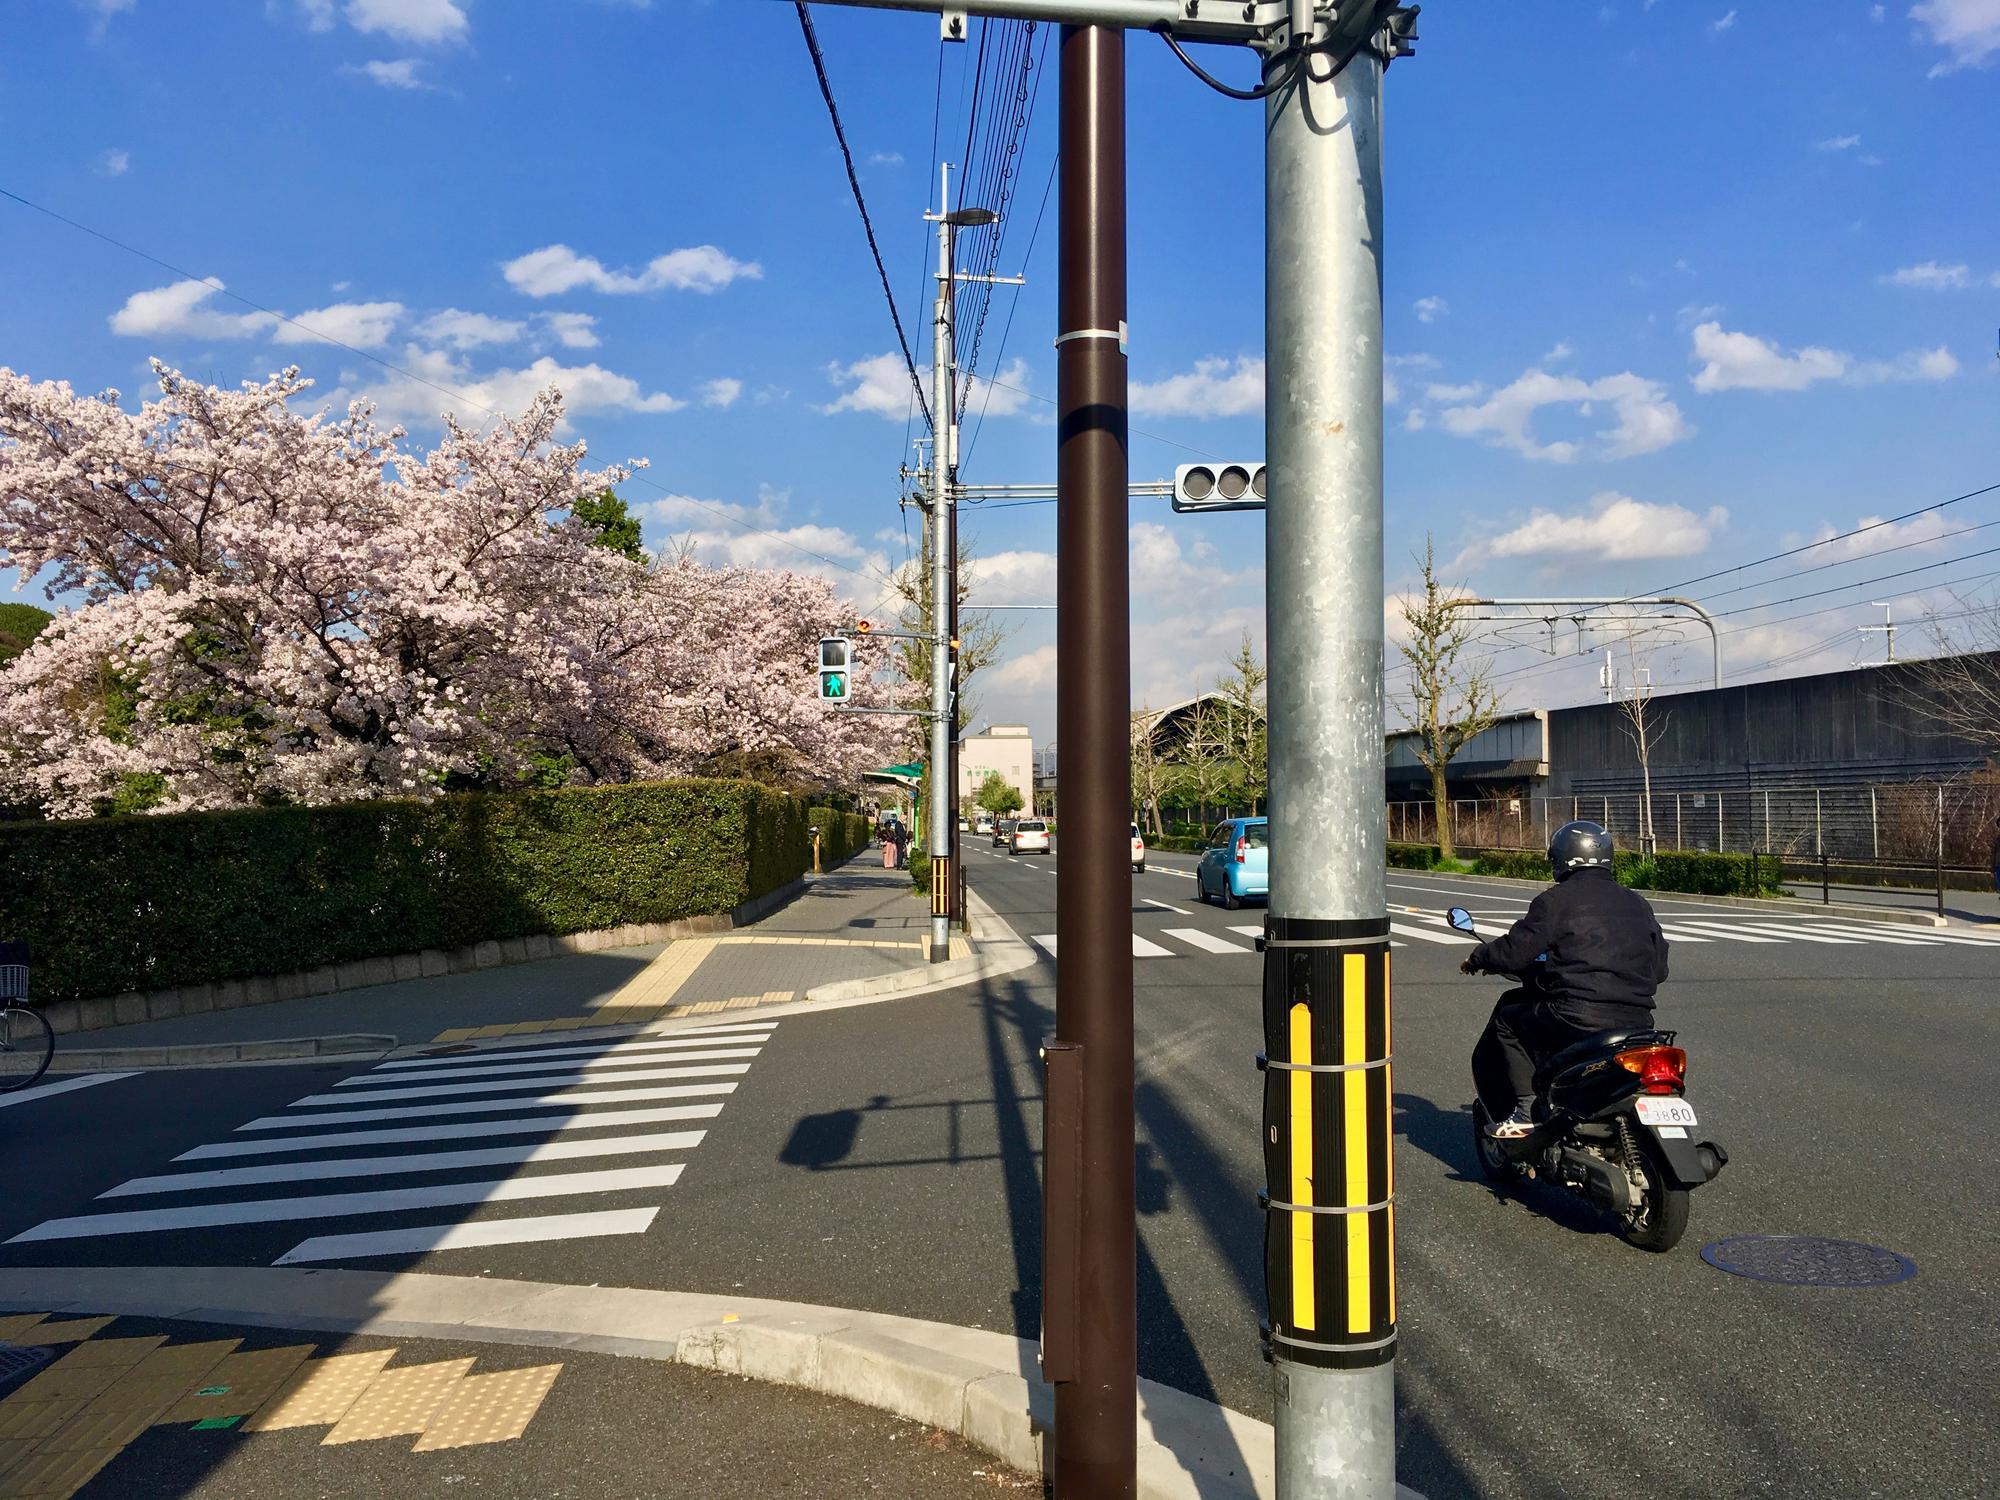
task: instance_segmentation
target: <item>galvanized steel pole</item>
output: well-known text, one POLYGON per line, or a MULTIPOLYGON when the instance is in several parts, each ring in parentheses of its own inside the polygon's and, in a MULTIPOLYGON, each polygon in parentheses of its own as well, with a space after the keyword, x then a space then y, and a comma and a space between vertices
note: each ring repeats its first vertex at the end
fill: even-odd
POLYGON ((1130 1500, 1136 1485, 1136 1275, 1130 810, 1130 637, 1129 622, 1124 41, 1122 31, 1068 26, 1061 33, 1060 264, 1058 359, 1058 716, 1063 792, 1057 916, 1059 967, 1056 1034, 1049 1044, 1045 1129, 1044 1374, 1056 1388, 1052 1472, 1058 1500, 1130 1500))
POLYGON ((953 365, 951 236, 948 165, 941 165, 937 290, 934 325, 932 471, 929 496, 931 684, 930 785, 930 962, 941 963, 949 958, 953 839, 953 799, 948 783, 953 768, 948 599, 952 588, 949 554, 953 532, 949 519, 954 437, 952 417, 955 403, 953 365))
MULTIPOLYGON (((1383 735, 1383 646, 1381 57, 1363 46, 1336 72, 1340 46, 1308 52, 1289 82, 1268 97, 1266 130, 1267 610, 1269 668, 1270 886, 1264 975, 1267 1288, 1274 1373, 1277 1486, 1280 1500, 1392 1500, 1394 1493, 1394 1300, 1383 735)), ((1267 75, 1294 65, 1281 51, 1267 65, 1267 75)))

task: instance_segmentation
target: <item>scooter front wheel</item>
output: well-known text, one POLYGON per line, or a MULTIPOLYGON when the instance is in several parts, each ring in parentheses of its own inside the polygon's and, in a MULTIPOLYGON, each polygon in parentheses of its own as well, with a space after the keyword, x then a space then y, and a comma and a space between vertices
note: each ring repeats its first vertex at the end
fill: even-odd
POLYGON ((1521 1179, 1520 1167, 1504 1153, 1499 1142, 1489 1135, 1488 1128, 1492 1121, 1483 1101, 1475 1101, 1472 1113, 1472 1128, 1474 1148, 1482 1176, 1496 1187, 1511 1186, 1521 1179))
POLYGON ((1673 1184, 1663 1163, 1654 1151, 1642 1148, 1639 1160, 1633 1164, 1643 1181, 1640 1201, 1623 1222, 1621 1232, 1630 1244, 1648 1252, 1663 1253, 1675 1247, 1684 1235, 1690 1214, 1690 1191, 1673 1184))

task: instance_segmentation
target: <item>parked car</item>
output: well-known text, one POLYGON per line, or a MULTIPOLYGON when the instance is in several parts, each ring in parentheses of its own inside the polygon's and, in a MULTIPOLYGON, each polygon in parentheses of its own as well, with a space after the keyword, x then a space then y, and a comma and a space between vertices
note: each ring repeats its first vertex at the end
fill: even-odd
POLYGON ((1133 872, 1144 872, 1146 868, 1146 846, 1136 822, 1131 825, 1131 863, 1133 872))
POLYGON ((1246 898, 1268 898, 1268 821, 1267 817, 1224 819, 1211 834, 1196 866, 1197 900, 1216 900, 1227 909, 1236 910, 1246 898))
POLYGON ((1010 853, 1016 855, 1027 853, 1048 853, 1050 848, 1050 837, 1047 823, 1039 819, 1027 819, 1012 823, 1008 846, 1010 853))
POLYGON ((1015 825, 1015 820, 1005 818, 994 821, 992 833, 992 845, 996 848, 1008 848, 1009 837, 1015 825))

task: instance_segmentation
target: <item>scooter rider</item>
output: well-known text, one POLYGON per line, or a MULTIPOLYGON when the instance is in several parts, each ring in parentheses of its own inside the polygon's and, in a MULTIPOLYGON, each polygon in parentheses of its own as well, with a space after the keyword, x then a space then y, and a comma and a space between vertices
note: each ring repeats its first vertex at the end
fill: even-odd
POLYGON ((1538 989, 1518 988, 1501 997, 1473 1053, 1473 1076, 1496 1138, 1511 1139, 1529 1135, 1537 1061, 1596 1032, 1651 1025, 1655 993, 1668 974, 1666 941, 1646 899, 1618 884, 1613 873, 1613 841, 1608 829, 1591 821, 1564 824, 1552 837, 1548 853, 1557 884, 1540 894, 1508 933, 1476 948, 1460 967, 1462 972, 1526 973, 1542 957, 1543 982, 1538 989))

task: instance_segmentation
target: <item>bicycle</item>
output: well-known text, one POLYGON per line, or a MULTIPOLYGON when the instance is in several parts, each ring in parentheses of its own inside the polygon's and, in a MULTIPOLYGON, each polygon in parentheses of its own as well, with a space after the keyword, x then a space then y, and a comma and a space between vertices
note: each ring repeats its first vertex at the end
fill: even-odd
POLYGON ((29 1004, 29 968, 25 943, 0 943, 0 1094, 28 1088, 47 1072, 53 1056, 54 1033, 47 1019, 29 1004))

